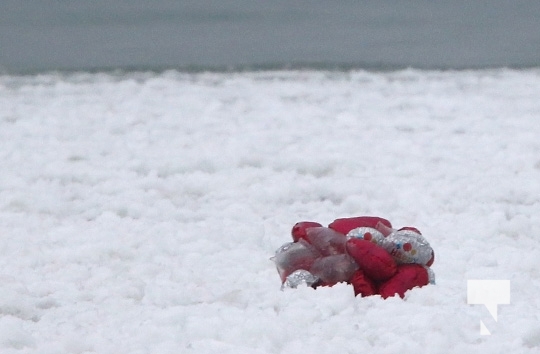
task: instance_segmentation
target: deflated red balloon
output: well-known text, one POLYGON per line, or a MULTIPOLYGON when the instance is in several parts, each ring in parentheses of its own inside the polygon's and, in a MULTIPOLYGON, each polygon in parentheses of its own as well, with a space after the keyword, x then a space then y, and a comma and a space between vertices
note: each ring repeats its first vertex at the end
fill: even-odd
POLYGON ((392 227, 391 222, 383 218, 368 216, 359 216, 361 217, 341 218, 337 219, 332 222, 328 227, 332 229, 345 235, 350 231, 356 228, 361 227, 366 227, 377 228, 377 224, 380 223, 386 227, 391 228, 392 227))
POLYGON ((388 252, 383 248, 371 242, 362 239, 354 238, 350 238, 346 243, 346 248, 347 252, 355 261, 361 270, 370 278, 376 281, 380 281, 387 280, 395 274, 397 270, 397 266, 394 260, 388 252))

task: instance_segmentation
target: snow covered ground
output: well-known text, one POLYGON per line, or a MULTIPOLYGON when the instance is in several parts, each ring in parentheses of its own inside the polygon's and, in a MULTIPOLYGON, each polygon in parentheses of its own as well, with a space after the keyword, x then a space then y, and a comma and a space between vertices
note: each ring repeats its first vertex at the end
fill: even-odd
POLYGON ((164 73, 0 76, 0 353, 443 353, 540 353, 540 70, 495 70, 451 72, 403 71, 382 73, 358 71, 350 72, 164 73), (337 217, 375 215, 389 218, 396 227, 412 225, 420 229, 434 247, 437 284, 408 292, 405 299, 355 298, 351 287, 280 289, 280 281, 270 257, 281 244, 290 240, 289 230, 296 221, 311 220, 327 224, 337 217), (510 279, 512 304, 500 306, 496 323, 483 305, 467 305, 467 279, 510 279), (480 320, 484 322, 493 335, 480 336, 480 320))

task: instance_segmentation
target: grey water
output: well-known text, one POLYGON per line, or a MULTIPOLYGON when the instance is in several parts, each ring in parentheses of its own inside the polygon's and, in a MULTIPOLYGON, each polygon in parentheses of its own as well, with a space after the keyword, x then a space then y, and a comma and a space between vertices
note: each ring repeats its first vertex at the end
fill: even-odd
POLYGON ((245 70, 295 68, 361 68, 383 70, 410 67, 424 69, 456 69, 506 67, 540 67, 540 0, 372 0, 288 0, 196 0, 0 0, 0 73, 17 74, 34 73, 54 70, 65 71, 128 70, 245 70))

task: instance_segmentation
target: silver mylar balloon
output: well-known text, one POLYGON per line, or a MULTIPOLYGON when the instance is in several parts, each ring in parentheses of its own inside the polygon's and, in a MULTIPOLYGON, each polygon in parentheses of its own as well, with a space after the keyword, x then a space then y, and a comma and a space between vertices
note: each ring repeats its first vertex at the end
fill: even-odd
POLYGON ((427 264, 433 255, 433 251, 430 245, 423 236, 413 231, 407 230, 395 231, 384 239, 388 242, 382 245, 392 256, 398 264, 411 263, 415 263, 424 265, 427 264))
POLYGON ((368 227, 358 227, 348 232, 347 236, 350 237, 354 237, 367 240, 379 244, 383 243, 385 238, 383 234, 378 230, 374 228, 368 227))
POLYGON ((308 286, 311 286, 316 283, 319 279, 308 271, 300 269, 295 271, 288 276, 287 276, 285 281, 282 286, 282 289, 287 288, 296 288, 300 285, 305 284, 308 286))
POLYGON ((426 269, 428 274, 429 284, 435 284, 435 274, 433 270, 430 267, 424 266, 426 269))

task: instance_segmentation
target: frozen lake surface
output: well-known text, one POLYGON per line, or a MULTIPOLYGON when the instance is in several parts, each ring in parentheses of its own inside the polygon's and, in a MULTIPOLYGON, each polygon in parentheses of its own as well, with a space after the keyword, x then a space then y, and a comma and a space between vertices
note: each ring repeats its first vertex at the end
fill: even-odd
POLYGON ((405 70, 392 72, 273 71, 250 73, 152 73, 0 76, 0 316, 0 353, 41 353, 398 353, 537 353, 540 349, 540 240, 540 70, 500 70, 451 72, 405 70), (289 230, 296 221, 311 220, 327 224, 337 217, 375 214, 389 219, 396 227, 412 225, 420 229, 435 249, 437 284, 408 292, 405 299, 355 298, 351 286, 280 291, 280 280, 270 258, 278 246, 290 240, 289 230), (467 305, 467 279, 510 279, 512 304, 500 306, 496 323, 484 307, 467 305), (480 319, 493 335, 480 336, 480 319))

